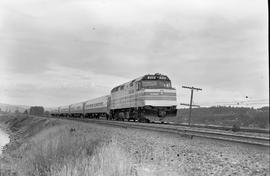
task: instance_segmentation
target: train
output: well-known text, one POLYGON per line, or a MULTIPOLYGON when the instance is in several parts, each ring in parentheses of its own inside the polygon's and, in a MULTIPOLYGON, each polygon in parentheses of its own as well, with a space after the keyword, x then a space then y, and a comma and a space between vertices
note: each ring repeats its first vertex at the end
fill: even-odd
POLYGON ((55 108, 50 111, 50 115, 54 117, 77 118, 91 118, 111 120, 132 121, 147 122, 158 121, 162 121, 166 118, 173 116, 176 116, 176 110, 177 103, 176 96, 176 89, 172 87, 171 81, 168 76, 158 73, 153 74, 147 74, 115 87, 111 90, 109 95, 104 96, 89 100, 81 102, 55 108))

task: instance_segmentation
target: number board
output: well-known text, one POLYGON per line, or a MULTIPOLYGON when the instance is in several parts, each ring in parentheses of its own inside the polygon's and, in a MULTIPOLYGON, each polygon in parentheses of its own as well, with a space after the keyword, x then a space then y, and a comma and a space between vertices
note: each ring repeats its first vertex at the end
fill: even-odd
POLYGON ((166 76, 156 75, 150 75, 146 76, 146 79, 153 80, 159 79, 162 80, 167 80, 167 77, 166 76))

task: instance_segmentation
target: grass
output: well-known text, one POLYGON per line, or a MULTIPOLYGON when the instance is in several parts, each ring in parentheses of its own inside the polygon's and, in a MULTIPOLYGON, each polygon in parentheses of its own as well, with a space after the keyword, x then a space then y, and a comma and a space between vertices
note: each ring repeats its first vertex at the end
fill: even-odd
MULTIPOLYGON (((234 124, 238 124, 242 127, 260 128, 264 128, 269 129, 269 107, 266 107, 258 109, 241 107, 234 107, 219 106, 215 107, 211 107, 207 108, 205 107, 192 109, 192 114, 191 123, 203 124, 214 125, 229 126, 233 126, 234 124)), ((178 120, 182 123, 184 123, 188 122, 189 110, 190 109, 178 109, 177 116, 178 120)))
POLYGON ((38 176, 84 176, 88 175, 95 176, 121 176, 136 175, 136 171, 132 163, 129 155, 118 145, 117 140, 105 132, 93 130, 90 133, 79 126, 67 124, 62 125, 57 123, 52 120, 48 122, 43 119, 37 119, 30 121, 22 118, 13 123, 20 135, 24 137, 20 144, 5 153, 9 153, 6 157, 10 163, 12 172, 22 176, 27 176, 31 175, 38 176), (19 124, 26 123, 26 121, 30 122, 28 125, 18 128, 19 124), (52 122, 59 125, 48 125, 48 123, 52 123, 52 122), (36 126, 32 126, 33 122, 36 126), (37 126, 38 126, 40 130, 39 132, 37 126))
POLYGON ((91 135, 87 135, 78 131, 72 131, 66 125, 61 127, 56 127, 47 129, 41 132, 19 148, 17 153, 21 153, 21 156, 12 164, 16 167, 13 168, 16 172, 26 176, 31 175, 51 175, 60 176, 99 175, 109 176, 118 175, 134 175, 135 173, 132 168, 128 156, 122 151, 114 140, 96 133, 92 133, 91 135))

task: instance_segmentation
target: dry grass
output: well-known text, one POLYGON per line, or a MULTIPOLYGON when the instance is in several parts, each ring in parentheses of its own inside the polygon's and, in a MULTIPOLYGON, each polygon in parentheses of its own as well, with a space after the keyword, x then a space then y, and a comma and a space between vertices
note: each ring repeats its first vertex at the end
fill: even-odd
POLYGON ((136 172, 127 156, 124 151, 120 150, 116 143, 113 141, 106 145, 103 145, 99 148, 95 150, 92 156, 93 157, 84 157, 84 156, 76 158, 75 161, 70 161, 66 162, 64 167, 59 171, 54 173, 53 175, 58 175, 60 176, 65 175, 69 176, 76 175, 80 175, 84 176, 88 175, 99 176, 121 176, 136 175, 136 172))
POLYGON ((40 132, 26 141, 17 149, 12 152, 13 157, 11 161, 12 163, 12 170, 22 176, 36 175, 74 176, 94 175, 101 176, 116 176, 136 175, 136 172, 132 166, 128 155, 118 146, 116 141, 104 133, 94 132, 94 131, 89 134, 85 133, 81 128, 72 128, 68 125, 62 125, 45 129, 40 132))

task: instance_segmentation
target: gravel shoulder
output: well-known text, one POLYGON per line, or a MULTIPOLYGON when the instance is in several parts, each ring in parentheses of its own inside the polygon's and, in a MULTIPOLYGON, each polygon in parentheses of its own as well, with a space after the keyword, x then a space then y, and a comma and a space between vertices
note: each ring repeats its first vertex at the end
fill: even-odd
POLYGON ((102 131, 109 132, 121 147, 125 149, 133 160, 133 164, 136 165, 138 172, 142 175, 244 175, 269 175, 269 148, 254 146, 243 144, 239 144, 207 139, 197 138, 190 138, 177 135, 154 132, 142 130, 101 126, 89 123, 87 124, 80 122, 72 122, 77 124, 80 128, 84 127, 89 128, 95 128, 102 131))

